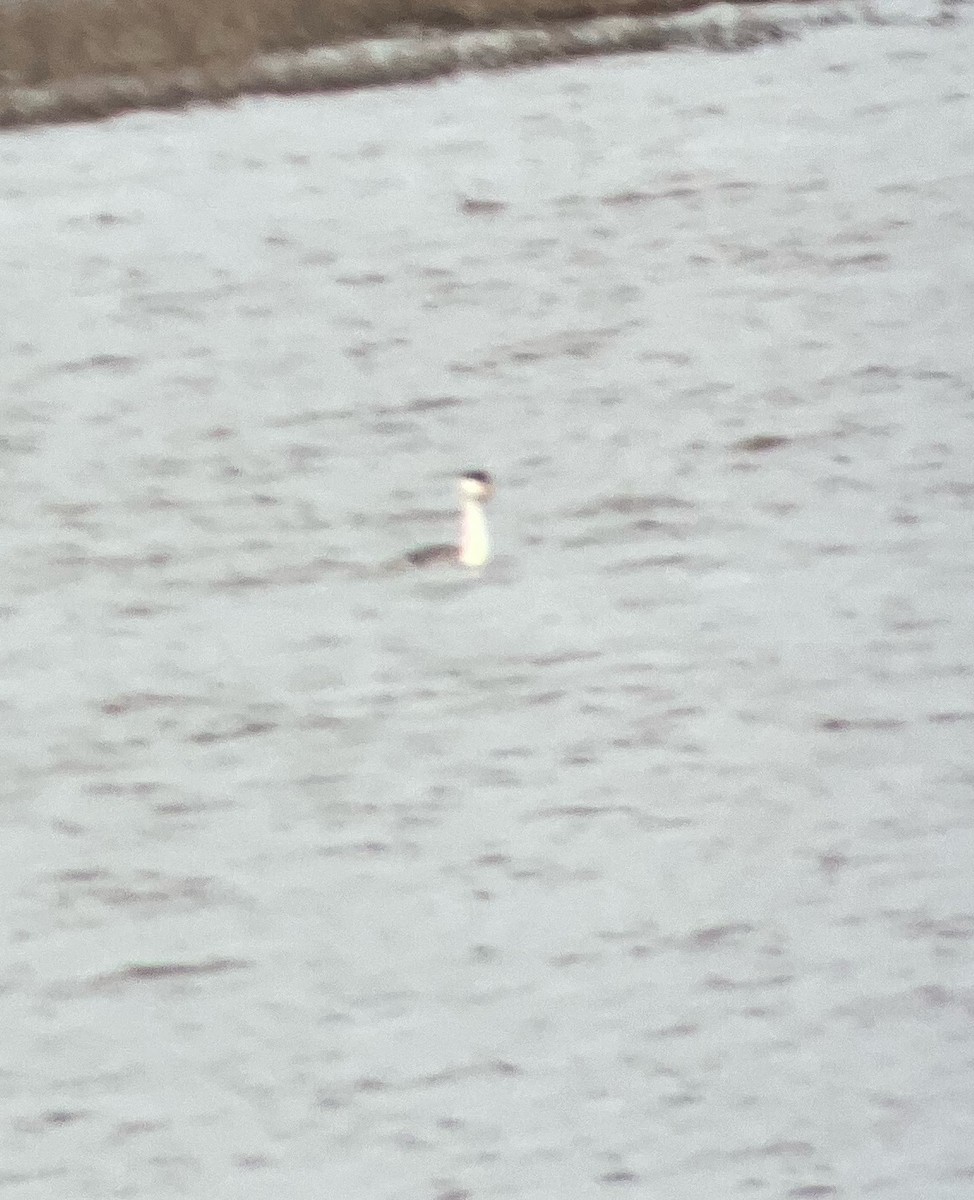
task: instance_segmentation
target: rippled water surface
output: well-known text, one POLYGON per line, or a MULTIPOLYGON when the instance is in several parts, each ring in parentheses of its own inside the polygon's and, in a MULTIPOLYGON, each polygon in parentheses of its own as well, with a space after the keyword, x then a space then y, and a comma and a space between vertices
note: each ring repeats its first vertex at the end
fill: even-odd
POLYGON ((0 1195, 7 1197, 334 1197, 338 1200, 815 1197, 959 1200, 974 1189, 974 123, 972 26, 838 28, 741 56, 640 56, 342 96, 265 101, 0 137, 0 531, 0 819, 6 947, 0 971, 0 1195), (452 532, 453 470, 487 466, 500 483, 491 514, 498 559, 481 575, 384 573, 390 555, 452 532))

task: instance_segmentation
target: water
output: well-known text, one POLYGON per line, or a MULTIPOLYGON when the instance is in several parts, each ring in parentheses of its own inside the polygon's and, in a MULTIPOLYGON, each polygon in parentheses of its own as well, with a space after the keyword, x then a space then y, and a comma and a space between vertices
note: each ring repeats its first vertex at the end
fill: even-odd
POLYGON ((0 140, 2 304, 2 891, 8 934, 0 981, 0 1191, 19 1197, 518 1197, 968 1197, 974 1172, 974 869, 974 552, 972 29, 959 24, 835 29, 742 56, 638 56, 351 95, 271 101, 6 135, 0 140), (496 560, 482 575, 383 573, 390 555, 452 532, 454 469, 491 469, 496 560))

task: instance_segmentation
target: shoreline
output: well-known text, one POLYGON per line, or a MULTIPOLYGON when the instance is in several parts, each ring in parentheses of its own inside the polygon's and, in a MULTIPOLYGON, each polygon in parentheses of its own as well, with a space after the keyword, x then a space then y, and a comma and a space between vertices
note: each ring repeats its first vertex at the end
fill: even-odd
MULTIPOLYGON (((561 22, 534 28, 498 28, 461 32, 425 31, 418 34, 360 40, 336 46, 259 55, 237 66, 221 64, 136 75, 81 76, 32 87, 0 88, 0 131, 34 125, 97 121, 135 111, 184 109, 196 103, 224 103, 244 96, 300 94, 349 90, 445 78, 466 70, 499 70, 598 55, 695 49, 735 52, 796 37, 809 30, 831 25, 927 23, 938 18, 920 14, 901 3, 830 3, 823 0, 804 0, 798 3, 709 4, 669 16, 616 16, 561 22)), ((948 8, 941 7, 941 18, 946 24, 948 8)))

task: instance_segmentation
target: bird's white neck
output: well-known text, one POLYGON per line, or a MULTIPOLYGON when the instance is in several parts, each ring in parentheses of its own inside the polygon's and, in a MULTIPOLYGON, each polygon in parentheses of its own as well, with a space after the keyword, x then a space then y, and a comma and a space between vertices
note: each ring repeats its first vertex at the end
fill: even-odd
POLYGON ((460 561, 464 566, 475 567, 481 566, 488 560, 490 547, 485 514, 483 505, 476 500, 464 497, 461 504, 461 528, 459 554, 460 561))

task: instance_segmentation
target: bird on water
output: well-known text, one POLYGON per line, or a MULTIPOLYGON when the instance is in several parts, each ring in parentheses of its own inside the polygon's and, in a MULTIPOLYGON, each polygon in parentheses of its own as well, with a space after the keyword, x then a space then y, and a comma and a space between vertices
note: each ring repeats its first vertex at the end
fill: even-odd
POLYGON ((439 544, 421 547, 408 552, 403 558, 407 565, 422 567, 445 563, 456 563, 471 568, 482 567, 490 556, 490 544, 484 506, 493 494, 494 484, 491 475, 481 470, 464 471, 457 479, 460 496, 460 535, 458 544, 439 544))

